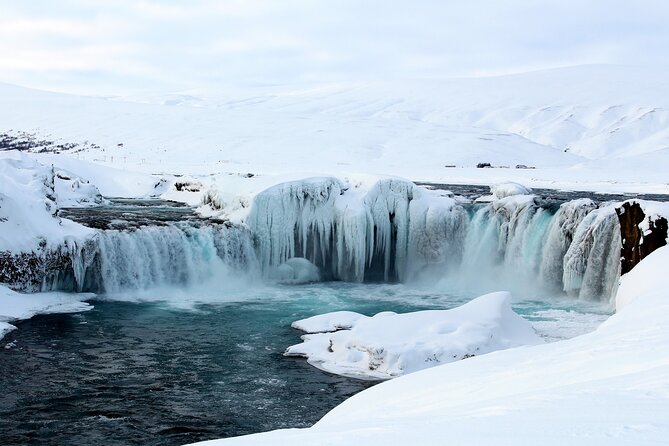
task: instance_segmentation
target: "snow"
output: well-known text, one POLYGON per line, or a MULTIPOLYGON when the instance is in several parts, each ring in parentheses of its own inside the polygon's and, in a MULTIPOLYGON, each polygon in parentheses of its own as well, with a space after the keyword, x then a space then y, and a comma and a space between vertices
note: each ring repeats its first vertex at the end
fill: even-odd
POLYGON ((71 313, 90 310, 94 307, 84 301, 93 298, 94 294, 86 293, 75 294, 55 292, 27 294, 18 293, 0 284, 0 340, 8 332, 17 328, 9 323, 14 321, 29 319, 38 314, 71 313))
POLYGON ((669 248, 665 247, 656 250, 646 257, 641 263, 621 278, 615 301, 616 309, 618 313, 637 299, 648 294, 656 293, 662 290, 669 290, 669 276, 666 274, 669 263, 669 248))
MULTIPOLYGON (((375 442, 392 445, 415 444, 425 445, 451 443, 462 445, 496 444, 597 445, 664 444, 669 434, 666 418, 669 408, 669 333, 666 329, 669 319, 666 277, 656 271, 666 269, 669 247, 663 247, 641 262, 627 278, 630 289, 638 290, 635 297, 595 331, 572 339, 543 345, 500 351, 420 371, 377 385, 350 398, 308 429, 288 429, 236 438, 200 443, 210 445, 264 445, 289 444, 297 446, 315 444, 345 445, 375 442)), ((619 296, 626 294, 622 285, 619 296)))
POLYGON ((498 292, 479 297, 462 306, 448 310, 431 310, 402 314, 383 312, 371 317, 347 313, 326 314, 310 320, 294 322, 293 327, 317 328, 317 333, 302 336, 303 343, 289 347, 285 352, 285 356, 304 356, 311 365, 331 373, 362 379, 383 380, 446 363, 472 357, 507 348, 542 343, 530 323, 512 311, 510 293, 498 292), (339 330, 322 334, 322 328, 335 326, 339 330))
POLYGON ((93 231, 71 221, 57 217, 55 213, 60 205, 91 204, 101 201, 100 194, 92 184, 67 172, 36 162, 32 157, 14 152, 0 152, 0 251, 27 252, 38 250, 43 242, 52 247, 62 244, 67 239, 89 237, 93 231))
POLYGON ((294 257, 290 258, 280 265, 270 274, 273 279, 281 283, 290 284, 303 284, 320 281, 320 275, 319 268, 305 258, 294 257))
POLYGON ((512 182, 503 183, 495 184, 491 186, 491 193, 496 199, 500 199, 516 195, 528 195, 532 194, 532 190, 518 183, 512 182))
MULTIPOLYGON (((102 99, 54 94, 0 84, 0 132, 26 131, 52 141, 80 143, 76 149, 59 157, 114 167, 121 178, 130 180, 130 171, 157 175, 138 176, 127 184, 108 175, 97 185, 104 195, 146 194, 149 180, 180 173, 195 176, 235 174, 291 174, 297 171, 340 176, 358 172, 446 183, 489 184, 512 181, 533 187, 558 187, 596 191, 669 192, 662 170, 645 168, 650 165, 663 166, 669 161, 666 145, 669 102, 664 73, 614 66, 568 68, 489 78, 347 83, 301 88, 275 86, 248 90, 204 91, 187 93, 198 98, 197 104, 162 105, 164 98, 157 97, 138 104, 131 98, 102 99), (479 162, 488 162, 497 168, 476 169, 479 162), (515 169, 518 163, 537 169, 515 169)), ((74 165, 63 167, 86 178, 74 165)))
POLYGON ((343 329, 351 329, 355 325, 357 321, 367 317, 358 313, 350 311, 338 311, 317 315, 309 318, 296 321, 291 324, 292 327, 310 334, 318 333, 333 332, 343 329))

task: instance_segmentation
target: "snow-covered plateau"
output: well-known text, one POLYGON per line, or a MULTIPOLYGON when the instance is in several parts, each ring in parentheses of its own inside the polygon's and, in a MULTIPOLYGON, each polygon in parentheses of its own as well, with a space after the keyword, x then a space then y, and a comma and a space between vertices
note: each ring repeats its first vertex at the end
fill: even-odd
POLYGON ((328 313, 295 322, 295 327, 308 333, 287 354, 302 356, 321 369, 347 376, 390 380, 351 397, 309 429, 291 429, 219 441, 235 444, 342 444, 372 442, 391 444, 660 444, 669 438, 669 325, 667 223, 669 203, 637 198, 632 194, 669 194, 669 82, 666 76, 629 67, 586 66, 490 78, 340 84, 298 89, 271 87, 220 92, 185 91, 168 97, 93 98, 44 92, 0 84, 0 338, 14 327, 10 323, 38 314, 87 310, 91 292, 109 295, 162 288, 259 283, 292 286, 322 281, 410 283, 435 289, 466 288, 480 297, 456 309, 370 316, 349 312, 328 313), (617 312, 594 332, 558 342, 544 343, 529 323, 511 309, 511 298, 532 297, 537 290, 566 299, 597 303, 617 312), (542 188, 628 194, 623 197, 549 200, 540 193, 542 188), (131 205, 117 203, 120 197, 146 200, 141 206, 165 214, 154 225, 137 218, 131 205), (487 185, 491 191, 474 198, 451 192, 443 185, 487 185), (100 214, 94 225, 84 225, 69 208, 89 208, 100 214))

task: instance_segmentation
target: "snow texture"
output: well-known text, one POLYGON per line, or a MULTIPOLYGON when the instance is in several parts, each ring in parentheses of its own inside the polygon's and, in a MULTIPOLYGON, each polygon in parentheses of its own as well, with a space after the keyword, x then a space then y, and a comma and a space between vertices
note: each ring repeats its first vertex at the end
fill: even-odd
POLYGON ((284 355, 306 357, 308 362, 316 367, 334 374, 364 379, 381 380, 392 378, 442 364, 472 357, 507 348, 542 343, 530 323, 512 311, 510 293, 498 292, 479 297, 460 307, 449 310, 432 310, 401 314, 384 312, 371 317, 347 313, 327 314, 314 319, 294 322, 293 327, 305 327, 321 329, 327 327, 341 328, 334 332, 302 335, 303 343, 289 347, 284 355))
POLYGON ((665 149, 669 126, 669 99, 664 72, 617 66, 587 66, 540 71, 509 76, 457 79, 345 83, 305 87, 269 87, 187 92, 189 99, 171 107, 165 97, 93 98, 43 92, 0 84, 0 132, 25 132, 60 143, 79 143, 75 150, 45 157, 72 160, 66 169, 86 178, 74 164, 83 160, 117 168, 118 178, 108 175, 97 184, 104 196, 143 194, 151 187, 149 175, 132 177, 131 172, 188 174, 205 178, 209 175, 326 172, 331 175, 365 172, 446 183, 488 184, 513 181, 532 186, 567 188, 598 191, 669 192, 663 170, 646 167, 668 165, 669 153, 665 149), (476 164, 486 162, 497 168, 477 169, 476 164), (515 168, 518 164, 537 169, 515 168))
POLYGON ((56 213, 59 206, 65 206, 74 204, 85 205, 100 203, 102 199, 97 189, 86 180, 77 177, 65 171, 39 163, 30 157, 16 152, 0 152, 0 251, 23 252, 37 251, 41 248, 58 246, 69 240, 86 238, 92 234, 91 230, 68 220, 57 217, 56 213))

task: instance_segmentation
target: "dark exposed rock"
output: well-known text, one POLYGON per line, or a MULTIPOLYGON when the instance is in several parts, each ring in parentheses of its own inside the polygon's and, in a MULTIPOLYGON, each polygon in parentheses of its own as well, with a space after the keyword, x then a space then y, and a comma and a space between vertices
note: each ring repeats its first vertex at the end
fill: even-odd
POLYGON ((71 261, 69 257, 58 251, 53 252, 36 252, 18 253, 0 252, 0 282, 12 288, 23 291, 28 291, 32 292, 41 291, 48 288, 47 284, 52 281, 65 270, 71 269, 71 261))
POLYGON ((645 214, 640 204, 635 201, 627 201, 620 207, 616 209, 620 224, 622 240, 621 259, 621 274, 625 274, 635 267, 642 259, 658 248, 667 244, 668 225, 667 218, 661 217, 653 220, 645 214), (643 231, 637 226, 646 219, 648 219, 648 229, 644 235, 643 231))
MULTIPOLYGON (((18 291, 29 292, 50 291, 55 290, 68 291, 97 290, 100 286, 95 282, 96 277, 87 274, 81 279, 83 283, 76 283, 73 258, 78 254, 80 260, 84 260, 90 264, 97 260, 94 255, 95 251, 95 241, 87 240, 79 248, 75 245, 70 246, 64 245, 54 248, 47 248, 45 242, 40 244, 38 251, 14 253, 6 251, 0 252, 0 283, 18 291)), ((95 271, 95 267, 89 268, 90 272, 95 271)))

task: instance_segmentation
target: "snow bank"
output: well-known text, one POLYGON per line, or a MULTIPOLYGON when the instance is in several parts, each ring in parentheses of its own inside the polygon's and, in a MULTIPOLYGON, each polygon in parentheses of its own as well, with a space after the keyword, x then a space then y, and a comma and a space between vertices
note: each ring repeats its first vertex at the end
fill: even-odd
MULTIPOLYGON (((669 247, 662 247, 642 261, 629 276, 629 286, 637 286, 638 295, 594 332, 565 341, 519 349, 511 349, 431 368, 380 384, 356 395, 334 409, 311 428, 284 430, 204 443, 210 445, 265 445, 290 444, 295 446, 319 444, 342 445, 373 443, 395 445, 417 444, 424 445, 456 444, 465 446, 487 444, 504 445, 612 445, 665 444, 669 434, 669 425, 666 421, 669 405, 669 306, 667 279, 661 273, 667 269, 669 247)), ((619 292, 621 297, 626 294, 623 286, 619 292)))
POLYGON ((385 312, 369 317, 347 312, 330 313, 294 323, 293 327, 309 329, 309 334, 302 336, 303 343, 289 347, 284 355, 306 357, 309 363, 320 369, 339 375, 365 379, 388 379, 430 367, 517 346, 542 343, 530 323, 512 311, 510 293, 498 292, 479 297, 460 307, 449 310, 432 310, 401 314, 385 312), (334 328, 338 331, 321 333, 325 329, 334 328))
POLYGON ((500 183, 490 186, 491 193, 496 199, 500 199, 516 195, 529 195, 533 193, 531 189, 524 186, 518 183, 512 182, 507 182, 505 183, 500 183))
POLYGON ((621 277, 619 288, 615 298, 616 310, 619 312, 632 302, 640 297, 650 294, 659 290, 669 290, 669 276, 667 273, 669 266, 669 247, 663 247, 654 251, 640 262, 636 267, 621 277))
POLYGON ((93 298, 95 294, 85 293, 76 294, 53 292, 46 293, 24 294, 15 292, 0 284, 0 339, 7 333, 16 328, 9 323, 16 320, 22 320, 29 319, 38 314, 71 313, 90 310, 93 306, 83 301, 93 298))
POLYGON ((56 214, 59 205, 90 204, 101 202, 101 198, 97 189, 86 180, 75 176, 66 171, 38 163, 30 157, 16 152, 0 152, 0 251, 25 252, 35 251, 46 246, 60 245, 69 237, 83 238, 91 235, 93 231, 69 220, 58 218, 56 214))
POLYGON ((291 324, 292 327, 310 334, 318 333, 333 332, 344 329, 349 330, 355 325, 358 320, 368 317, 352 311, 338 311, 314 316, 309 318, 296 321, 291 324))

